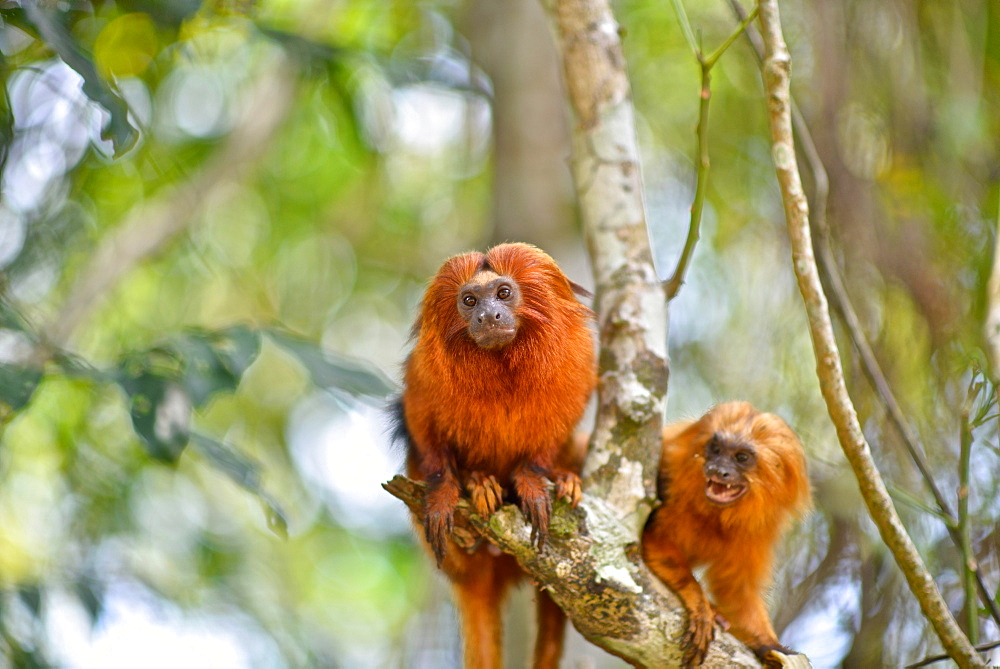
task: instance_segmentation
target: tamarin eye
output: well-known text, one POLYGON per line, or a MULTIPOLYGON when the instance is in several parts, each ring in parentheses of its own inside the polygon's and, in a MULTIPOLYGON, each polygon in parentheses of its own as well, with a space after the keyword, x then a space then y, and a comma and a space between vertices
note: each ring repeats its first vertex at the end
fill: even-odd
POLYGON ((463 302, 466 306, 470 307, 474 307, 477 303, 477 299, 472 295, 468 295, 463 298, 463 302))
POLYGON ((510 288, 506 286, 501 287, 497 293, 497 298, 504 300, 508 299, 511 295, 512 292, 510 288))
POLYGON ((750 459, 750 454, 744 451, 739 451, 741 452, 736 453, 735 458, 739 463, 747 463, 750 459))

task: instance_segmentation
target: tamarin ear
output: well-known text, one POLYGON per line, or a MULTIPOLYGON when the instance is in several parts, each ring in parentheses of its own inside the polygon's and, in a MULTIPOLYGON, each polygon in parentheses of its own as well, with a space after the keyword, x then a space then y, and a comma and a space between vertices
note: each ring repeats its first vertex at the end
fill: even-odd
POLYGON ((582 297, 588 298, 592 298, 593 294, 588 290, 582 286, 577 283, 570 280, 569 283, 571 288, 574 293, 582 297))

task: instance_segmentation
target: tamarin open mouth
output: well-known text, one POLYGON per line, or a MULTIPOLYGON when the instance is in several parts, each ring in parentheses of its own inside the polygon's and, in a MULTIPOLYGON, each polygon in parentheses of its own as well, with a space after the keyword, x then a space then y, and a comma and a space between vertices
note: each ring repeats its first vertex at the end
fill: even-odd
POLYGON ((705 493, 707 498, 712 502, 719 505, 725 505, 730 504, 744 495, 748 489, 748 485, 739 483, 731 484, 719 480, 708 479, 705 493))

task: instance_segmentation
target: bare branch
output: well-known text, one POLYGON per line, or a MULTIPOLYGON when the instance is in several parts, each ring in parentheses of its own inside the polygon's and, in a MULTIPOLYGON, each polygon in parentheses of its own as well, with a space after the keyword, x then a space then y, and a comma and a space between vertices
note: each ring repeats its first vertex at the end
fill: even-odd
POLYGON ((978 569, 972 547, 971 536, 971 522, 969 514, 969 497, 971 488, 970 477, 971 456, 973 437, 970 416, 971 407, 975 399, 974 385, 970 385, 968 396, 962 411, 960 429, 960 454, 958 466, 958 475, 959 487, 957 493, 958 507, 957 532, 959 536, 959 547, 963 562, 961 573, 962 586, 965 597, 963 606, 970 643, 974 644, 978 643, 978 607, 976 601, 975 579, 978 569))
MULTIPOLYGON (((930 491, 934 499, 949 535, 958 548, 962 542, 957 529, 957 522, 950 504, 938 488, 920 443, 907 422, 903 412, 866 336, 845 284, 842 273, 832 253, 826 214, 829 189, 828 175, 805 119, 790 94, 792 119, 796 143, 806 160, 813 182, 813 196, 811 228, 815 235, 813 240, 821 278, 828 290, 831 303, 858 354, 862 369, 874 389, 899 437, 930 491)), ((1000 626, 1000 608, 982 579, 981 573, 977 570, 974 577, 980 601, 996 622, 1000 626)), ((750 25, 745 32, 761 63, 763 59, 763 46, 760 34, 750 25)), ((995 265, 997 300, 998 347, 1000 345, 1000 265, 995 265)), ((730 0, 730 4, 737 17, 744 23, 749 16, 736 0, 730 0)))
POLYGON ((827 302, 813 254, 807 205, 799 174, 792 135, 791 109, 789 93, 790 58, 781 30, 777 0, 760 0, 761 31, 765 47, 763 73, 768 102, 772 141, 772 154, 783 199, 792 247, 794 269, 805 305, 815 352, 820 386, 843 449, 858 479, 862 495, 883 540, 892 552, 920 606, 950 656, 961 666, 980 666, 983 662, 958 626, 898 517, 872 458, 844 383, 839 353, 834 336, 827 302))
MULTIPOLYGON (((949 659, 948 654, 940 654, 938 655, 930 656, 916 663, 906 665, 906 669, 914 669, 949 659)), ((976 651, 985 652, 1000 647, 1000 641, 993 642, 976 646, 976 651)))

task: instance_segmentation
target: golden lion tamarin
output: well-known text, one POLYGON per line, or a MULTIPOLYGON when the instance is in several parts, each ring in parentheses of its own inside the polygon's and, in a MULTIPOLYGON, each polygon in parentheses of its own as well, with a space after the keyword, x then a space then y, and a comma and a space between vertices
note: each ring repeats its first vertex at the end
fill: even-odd
MULTIPOLYGON (((485 543, 469 554, 449 539, 457 503, 464 489, 478 514, 489 517, 508 496, 518 502, 540 547, 546 540, 551 510, 548 481, 554 482, 556 494, 578 504, 581 493, 578 472, 582 456, 573 452, 571 437, 596 383, 596 364, 589 322, 593 313, 572 295, 577 290, 548 255, 528 244, 503 244, 483 253, 466 253, 446 260, 427 290, 414 331, 416 343, 405 365, 404 389, 398 409, 400 434, 408 444, 407 472, 410 477, 428 482, 422 521, 425 538, 438 563, 453 583, 463 626, 466 667, 487 668, 502 666, 500 606, 507 589, 523 575, 514 558, 485 543)), ((544 591, 538 590, 539 629, 535 652, 535 667, 558 667, 566 616, 544 591)))
POLYGON ((762 595, 770 580, 774 546, 791 519, 805 512, 812 503, 806 461, 799 439, 781 418, 769 413, 760 413, 747 402, 729 402, 718 405, 696 421, 681 421, 664 428, 658 490, 663 504, 652 513, 643 535, 643 555, 649 569, 680 597, 689 613, 685 665, 700 665, 714 636, 713 624, 717 615, 727 621, 731 632, 755 651, 762 661, 771 649, 788 652, 777 640, 762 595), (712 606, 691 570, 706 565, 705 577, 716 604, 712 606))

